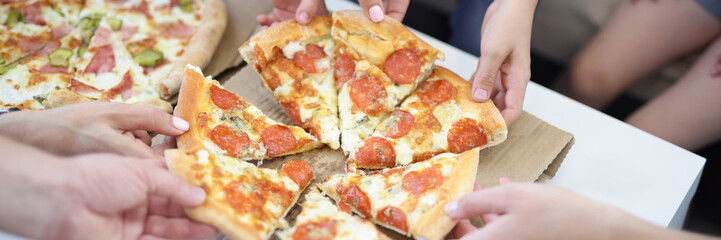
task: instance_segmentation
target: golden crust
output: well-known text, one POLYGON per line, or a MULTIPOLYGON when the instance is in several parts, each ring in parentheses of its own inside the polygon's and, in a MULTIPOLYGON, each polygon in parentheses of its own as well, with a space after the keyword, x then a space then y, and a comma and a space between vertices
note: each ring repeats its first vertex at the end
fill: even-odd
MULTIPOLYGON (((186 208, 185 212, 191 219, 208 224, 217 228, 227 236, 232 239, 243 239, 260 240, 261 238, 251 226, 239 221, 224 207, 216 199, 208 198, 202 205, 194 208, 186 208)), ((173 172, 194 186, 201 186, 202 182, 195 177, 195 173, 192 169, 192 165, 197 161, 197 157, 192 152, 188 152, 181 150, 174 149, 165 151, 166 162, 170 171, 173 172)))
POLYGON ((203 24, 191 38, 185 49, 185 53, 178 59, 172 63, 171 71, 166 78, 160 80, 159 87, 163 98, 167 99, 177 93, 182 82, 184 69, 187 64, 204 67, 208 64, 214 53, 222 37, 227 25, 227 14, 226 7, 223 0, 206 0, 202 7, 200 15, 202 19, 203 24))
MULTIPOLYGON (((338 11, 333 13, 333 26, 332 33, 333 37, 343 41, 357 51, 362 51, 360 54, 367 60, 374 64, 379 66, 383 64, 387 56, 395 50, 409 44, 414 48, 420 52, 427 52, 425 61, 431 64, 436 59, 445 59, 444 54, 423 41, 414 34, 404 25, 400 22, 390 17, 385 17, 383 21, 376 23, 372 22, 361 10, 346 10, 344 11, 338 11)), ((424 66, 426 69, 430 66, 424 66)))
MULTIPOLYGON (((42 103, 44 108, 47 109, 56 108, 72 104, 88 102, 95 101, 107 101, 107 99, 96 99, 90 98, 74 92, 68 89, 61 89, 49 93, 46 100, 42 103)), ((157 108, 163 110, 167 112, 172 112, 172 106, 167 102, 160 99, 149 99, 135 104, 139 105, 157 108)))
POLYGON ((459 154, 452 168, 451 173, 441 186, 438 196, 443 196, 438 200, 436 205, 427 211, 424 215, 420 217, 416 225, 409 225, 409 232, 417 239, 443 239, 451 230, 456 225, 457 221, 451 219, 444 211, 444 206, 448 203, 456 200, 468 193, 472 192, 476 176, 479 158, 479 149, 473 149, 459 154))
POLYGON ((179 148, 191 151, 195 151, 203 148, 202 139, 202 132, 197 126, 198 118, 198 113, 205 112, 207 108, 206 104, 209 100, 209 96, 206 91, 208 83, 203 76, 192 68, 187 66, 184 71, 184 75, 178 99, 178 103, 175 109, 174 116, 178 117, 185 120, 190 123, 189 129, 183 134, 177 137, 177 143, 179 148))
POLYGON ((247 61, 249 65, 254 66, 257 72, 261 72, 267 62, 276 57, 277 52, 272 51, 276 47, 283 49, 290 41, 313 41, 325 37, 329 37, 331 29, 332 23, 331 17, 327 16, 314 16, 308 24, 304 25, 299 24, 294 20, 287 20, 282 22, 263 31, 257 33, 248 40, 238 49, 242 57, 247 61), (255 46, 259 47, 262 51, 264 60, 259 60, 255 50, 255 46))
POLYGON ((471 98, 472 85, 467 81, 451 71, 441 66, 436 66, 430 78, 433 79, 445 79, 455 86, 456 90, 456 94, 455 101, 464 112, 471 112, 477 115, 480 122, 489 135, 487 147, 493 146, 502 143, 506 139, 508 131, 504 120, 500 112, 496 107, 492 100, 488 100, 482 103, 476 102, 471 98))

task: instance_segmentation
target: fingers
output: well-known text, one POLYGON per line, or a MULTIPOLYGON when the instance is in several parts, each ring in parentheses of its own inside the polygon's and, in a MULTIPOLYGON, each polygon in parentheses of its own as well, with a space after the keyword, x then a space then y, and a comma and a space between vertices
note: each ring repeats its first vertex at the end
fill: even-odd
POLYGON ((454 219, 466 219, 491 213, 501 214, 505 212, 514 201, 512 194, 504 188, 499 188, 495 187, 489 189, 470 193, 453 202, 447 204, 444 209, 449 216, 454 219))
POLYGON ((165 136, 164 140, 162 143, 152 147, 152 148, 156 155, 163 156, 164 156, 165 150, 177 148, 177 145, 176 138, 171 136, 165 136))
POLYGON ((320 0, 301 0, 300 4, 299 4, 297 10, 296 8, 295 17, 297 22, 304 25, 309 23, 313 16, 315 16, 321 4, 320 0))
POLYGON ((164 197, 181 207, 194 207, 200 205, 205 201, 206 195, 205 191, 201 188, 193 186, 189 184, 176 175, 172 174, 166 170, 158 167, 148 167, 147 166, 138 168, 139 175, 148 188, 148 193, 160 197, 164 197))
POLYGON ((381 0, 360 0, 359 3, 363 9, 363 12, 366 13, 369 18, 374 22, 379 22, 383 20, 385 14, 385 10, 382 5, 383 5, 381 0))
POLYGON ((173 116, 159 109, 150 107, 119 103, 108 103, 109 107, 105 108, 105 120, 108 121, 113 128, 121 130, 141 130, 150 131, 165 135, 173 136, 177 136, 183 133, 189 129, 189 123, 182 119, 173 116))
POLYGON ((208 225, 192 221, 186 218, 168 218, 157 215, 148 215, 143 233, 143 234, 151 236, 155 238, 180 239, 191 239, 210 238, 218 234, 218 230, 208 225))
POLYGON ((401 23, 407 11, 410 0, 389 0, 388 5, 387 3, 388 8, 386 12, 386 15, 399 21, 401 23))
POLYGON ((489 99, 491 93, 494 87, 497 75, 505 56, 499 52, 492 51, 488 52, 483 52, 479 60, 478 67, 472 78, 473 89, 472 92, 472 98, 478 102, 483 102, 489 99))
POLYGON ((149 199, 148 208, 147 210, 149 215, 158 215, 168 217, 174 217, 178 218, 182 217, 186 217, 184 210, 184 208, 166 198, 159 197, 155 196, 151 196, 149 199))
POLYGON ((153 145, 152 144, 152 140, 150 136, 147 131, 141 130, 133 130, 129 132, 131 132, 133 137, 141 141, 145 144, 149 146, 153 145))
POLYGON ((105 145, 108 148, 104 148, 121 155, 142 158, 153 159, 158 157, 151 148, 144 142, 140 140, 135 138, 130 132, 126 132, 125 134, 119 135, 111 130, 106 130, 111 133, 106 134, 105 145))
POLYGON ((526 90, 529 79, 524 79, 525 74, 510 74, 509 77, 509 85, 505 95, 504 101, 505 105, 501 113, 505 120, 507 125, 511 125, 513 123, 519 118, 522 113, 523 104, 525 97, 526 90))
POLYGON ((477 229, 469 220, 465 219, 460 221, 459 221, 452 231, 453 237, 456 239, 458 239, 473 231, 477 229))

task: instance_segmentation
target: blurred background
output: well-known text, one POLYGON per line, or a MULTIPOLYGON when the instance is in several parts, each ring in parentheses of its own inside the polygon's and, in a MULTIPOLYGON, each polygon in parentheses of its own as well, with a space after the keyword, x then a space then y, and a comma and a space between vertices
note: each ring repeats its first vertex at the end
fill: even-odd
MULTIPOLYGON (((532 81, 553 89, 558 80, 564 76, 573 57, 599 30, 612 15, 621 0, 542 0, 537 7, 533 26, 531 59, 532 81)), ((404 20, 404 24, 457 47, 471 54, 478 56, 481 24, 487 7, 493 1, 489 0, 412 0, 404 20)), ((717 236, 721 236, 721 163, 721 140, 695 152, 707 159, 698 190, 691 204, 684 226, 686 230, 717 236)), ((701 49, 672 63, 636 84, 602 111, 622 121, 631 113, 647 101, 660 93, 683 75, 703 49, 701 49)))

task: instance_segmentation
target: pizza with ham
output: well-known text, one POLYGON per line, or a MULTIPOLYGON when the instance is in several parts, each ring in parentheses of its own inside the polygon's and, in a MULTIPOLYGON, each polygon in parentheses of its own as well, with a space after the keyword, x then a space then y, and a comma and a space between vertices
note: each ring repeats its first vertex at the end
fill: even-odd
POLYGON ((407 236, 412 236, 418 239, 441 239, 452 229, 456 222, 446 215, 443 208, 447 203, 451 202, 472 191, 477 171, 479 152, 477 148, 460 154, 450 153, 439 154, 426 161, 418 162, 402 167, 386 169, 374 172, 370 174, 360 173, 337 174, 327 177, 322 183, 318 184, 324 193, 333 198, 342 211, 354 212, 385 227, 396 231, 407 236))
POLYGON ((98 100, 109 100, 157 107, 172 112, 172 106, 166 101, 179 90, 184 66, 188 64, 203 66, 208 63, 226 26, 225 6, 221 0, 29 0, 25 1, 0 1, 0 92, 0 108, 45 109, 80 102, 98 100))
POLYGON ((185 74, 182 87, 180 92, 178 105, 175 110, 175 115, 189 122, 190 126, 188 131, 176 139, 180 149, 206 149, 214 155, 225 155, 243 160, 261 160, 311 150, 322 145, 315 137, 307 133, 300 127, 284 125, 269 118, 262 113, 260 109, 225 89, 216 81, 209 77, 204 77, 200 69, 189 64, 185 70, 185 74))
POLYGON ((338 103, 340 111, 341 147, 347 156, 363 139, 371 135, 376 126, 393 111, 398 104, 408 95, 425 79, 432 69, 435 60, 444 58, 444 54, 432 47, 413 34, 401 23, 391 18, 386 18, 380 23, 374 23, 361 11, 339 11, 333 13, 332 35, 338 44, 336 58, 334 65, 337 84, 340 88, 338 103))
POLYGON ((436 155, 447 152, 460 153, 476 148, 485 148, 496 145, 504 141, 507 135, 507 128, 500 112, 490 100, 482 103, 475 102, 471 97, 471 84, 446 68, 437 66, 429 77, 410 95, 403 102, 390 116, 377 126, 372 136, 363 140, 349 156, 348 165, 348 171, 355 171, 356 167, 368 169, 379 169, 403 165, 426 160, 436 155))
POLYGON ((240 47, 239 51, 246 61, 262 76, 264 86, 272 91, 274 97, 281 105, 297 126, 303 127, 332 149, 337 149, 340 145, 339 139, 337 93, 334 87, 333 70, 331 64, 335 47, 335 43, 331 37, 331 17, 314 17, 311 22, 304 26, 292 20, 283 22, 273 27, 258 33, 240 47))
POLYGON ((292 228, 279 232, 278 237, 282 240, 299 240, 322 239, 353 240, 383 240, 390 239, 376 228, 372 222, 339 210, 332 202, 315 189, 304 195, 305 201, 302 205, 302 212, 298 215, 292 228))
POLYGON ((275 229, 280 227, 285 228, 288 224, 283 218, 295 203, 303 190, 313 177, 313 168, 302 160, 295 160, 284 163, 280 171, 258 167, 251 163, 224 155, 215 155, 202 148, 191 150, 169 150, 165 152, 168 168, 191 184, 201 187, 206 191, 207 197, 205 202, 201 206, 185 209, 186 214, 192 219, 214 226, 229 237, 233 239, 246 239, 255 240, 268 239, 275 229))

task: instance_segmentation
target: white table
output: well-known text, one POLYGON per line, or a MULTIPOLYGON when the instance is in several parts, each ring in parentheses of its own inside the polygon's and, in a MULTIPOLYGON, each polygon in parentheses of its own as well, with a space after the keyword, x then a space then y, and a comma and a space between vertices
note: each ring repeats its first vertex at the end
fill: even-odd
MULTIPOLYGON (((531 82, 528 87, 524 104, 524 110, 557 127, 574 135, 576 141, 557 173, 548 183, 569 189, 592 199, 612 205, 631 213, 641 218, 659 225, 674 228, 681 228, 690 202, 696 191, 705 160, 699 156, 584 105, 537 84, 531 82)), ((476 68, 477 58, 472 55, 422 33, 414 31, 421 38, 446 54, 446 60, 438 64, 452 70, 468 80, 476 68)), ((326 1, 329 9, 333 11, 348 9, 361 9, 355 3, 338 0, 326 1)))

